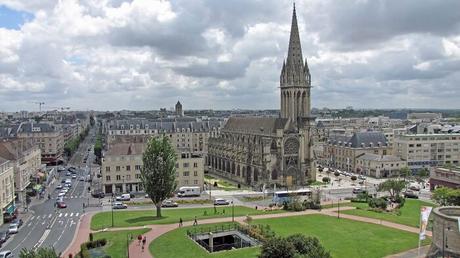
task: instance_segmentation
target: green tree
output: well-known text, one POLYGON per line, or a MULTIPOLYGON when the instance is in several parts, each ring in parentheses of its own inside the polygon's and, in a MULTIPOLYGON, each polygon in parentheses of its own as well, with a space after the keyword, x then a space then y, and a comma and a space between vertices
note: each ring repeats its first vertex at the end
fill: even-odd
POLYGON ((399 172, 399 175, 403 177, 404 179, 405 182, 406 180, 406 178, 410 177, 411 173, 412 173, 409 167, 405 166, 406 167, 402 167, 399 172))
POLYGON ((400 196, 399 195, 403 189, 405 189, 407 182, 405 181, 393 179, 389 179, 384 182, 380 184, 379 183, 378 191, 387 191, 392 199, 394 200, 396 196, 400 196))
POLYGON ((293 258, 296 254, 296 250, 293 244, 289 242, 286 238, 277 237, 273 237, 264 242, 261 248, 261 253, 258 258, 293 258))
POLYGON ((440 187, 436 189, 435 189, 433 193, 433 200, 442 206, 447 206, 451 205, 456 206, 460 206, 460 189, 454 189, 446 187, 440 187))
POLYGON ((29 250, 25 248, 21 250, 19 254, 19 258, 59 258, 54 249, 55 248, 45 247, 41 247, 35 250, 29 250))
POLYGON ((323 177, 322 180, 324 183, 328 183, 332 180, 328 177, 323 177))
POLYGON ((424 182, 424 180, 428 177, 430 173, 428 169, 426 168, 422 168, 421 171, 420 169, 416 175, 416 181, 420 183, 423 182, 424 182))
POLYGON ((176 188, 175 168, 176 160, 176 155, 173 148, 169 142, 168 138, 164 137, 158 138, 152 137, 149 141, 146 149, 143 155, 143 166, 141 170, 141 180, 145 191, 156 206, 156 216, 161 218, 161 207, 162 201, 171 196, 176 188))
POLYGON ((319 240, 315 237, 308 237, 302 234, 295 234, 287 237, 286 239, 289 243, 293 244, 296 251, 298 255, 294 256, 301 258, 331 258, 330 253, 324 249, 319 240))

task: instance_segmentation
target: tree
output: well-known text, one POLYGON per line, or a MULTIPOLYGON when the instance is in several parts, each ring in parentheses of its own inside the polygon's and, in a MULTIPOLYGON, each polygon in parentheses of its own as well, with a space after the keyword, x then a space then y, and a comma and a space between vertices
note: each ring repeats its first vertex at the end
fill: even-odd
POLYGON ((404 188, 406 187, 407 183, 406 181, 399 180, 393 179, 389 179, 379 185, 378 190, 379 191, 387 191, 390 195, 391 199, 393 199, 394 200, 396 196, 400 196, 399 195, 404 188))
POLYGON ((416 174, 416 178, 417 182, 421 183, 425 181, 423 180, 428 177, 430 173, 428 169, 427 168, 423 168, 416 174))
POLYGON ((328 177, 324 177, 323 176, 322 181, 327 184, 328 183, 332 180, 328 177))
POLYGON ((55 248, 44 247, 40 247, 40 248, 33 250, 29 250, 25 248, 20 251, 19 258, 59 258, 54 249, 55 248))
POLYGON ((404 180, 405 182, 407 177, 408 178, 411 174, 412 172, 409 167, 405 166, 406 167, 402 167, 399 172, 400 176, 403 176, 404 180))
POLYGON ((357 179, 357 178, 354 174, 353 177, 352 175, 350 179, 353 181, 356 181, 357 179))
POLYGON ((153 137, 148 141, 147 147, 143 155, 143 166, 141 170, 141 180, 145 191, 156 206, 156 215, 159 219, 161 216, 161 205, 164 200, 172 195, 176 187, 175 169, 176 159, 175 151, 169 142, 168 138, 164 137, 159 138, 153 137))
POLYGON ((433 193, 433 197, 432 197, 436 202, 442 206, 447 206, 451 205, 456 206, 460 206, 460 189, 454 189, 446 187, 440 187, 436 189, 435 189, 433 193))
POLYGON ((338 177, 339 175, 340 177, 340 173, 336 171, 335 173, 334 171, 334 176, 338 177))
POLYGON ((294 248, 299 255, 294 257, 311 258, 330 258, 331 256, 329 252, 327 252, 316 237, 308 237, 302 234, 295 234, 287 237, 286 239, 289 243, 293 244, 294 248))
POLYGON ((261 253, 258 258, 292 258, 296 255, 296 250, 293 244, 289 242, 286 238, 277 237, 273 237, 264 242, 261 248, 261 253))

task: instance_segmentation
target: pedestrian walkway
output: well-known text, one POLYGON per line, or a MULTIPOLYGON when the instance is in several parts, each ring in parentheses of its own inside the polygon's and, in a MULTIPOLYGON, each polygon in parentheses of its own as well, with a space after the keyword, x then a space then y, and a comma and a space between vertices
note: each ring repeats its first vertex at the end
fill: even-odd
MULTIPOLYGON (((142 247, 135 239, 129 246, 130 257, 143 258, 148 258, 152 257, 148 249, 150 243, 158 237, 170 231, 178 228, 178 224, 159 225, 152 225, 132 227, 114 228, 105 229, 104 231, 132 230, 136 229, 147 228, 152 229, 143 235, 147 238, 147 241, 143 252, 142 247)), ((92 212, 83 216, 78 226, 73 240, 71 244, 64 253, 63 257, 67 257, 71 252, 74 256, 78 252, 82 243, 87 241, 90 232, 96 232, 90 230, 90 225, 91 217, 97 212, 92 212)), ((272 213, 251 216, 254 219, 262 219, 288 217, 305 215, 318 214, 337 217, 336 208, 331 208, 329 209, 324 209, 320 211, 316 210, 308 210, 300 212, 272 213)), ((376 224, 414 233, 418 233, 420 229, 395 223, 369 218, 345 214, 340 214, 340 218, 376 224)), ((198 221, 200 225, 205 224, 212 224, 232 221, 232 217, 227 217, 223 218, 204 219, 198 221)), ((246 218, 245 216, 234 217, 235 222, 243 223, 246 218)), ((184 227, 193 225, 193 221, 185 221, 183 224, 184 227)), ((348 207, 346 206, 340 209, 345 210, 356 209, 353 207, 348 207)), ((431 232, 427 230, 427 235, 431 237, 431 232)))

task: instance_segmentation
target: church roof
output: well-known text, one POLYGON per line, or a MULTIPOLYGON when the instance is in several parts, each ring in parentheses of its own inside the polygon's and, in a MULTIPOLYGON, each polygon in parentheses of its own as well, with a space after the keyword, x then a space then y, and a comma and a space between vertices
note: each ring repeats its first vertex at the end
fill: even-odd
POLYGON ((287 62, 287 66, 291 65, 295 66, 300 65, 300 67, 303 63, 303 60, 301 46, 299 33, 297 19, 296 14, 295 3, 294 5, 292 17, 292 22, 291 27, 289 44, 287 62))
POLYGON ((284 129, 288 119, 283 118, 267 117, 230 117, 223 129, 223 131, 237 131, 260 134, 261 133, 275 133, 277 129, 284 129))
POLYGON ((382 146, 388 146, 388 142, 385 136, 382 132, 355 132, 351 137, 341 136, 336 136, 329 138, 328 143, 335 145, 340 145, 349 147, 354 148, 373 147, 382 146))

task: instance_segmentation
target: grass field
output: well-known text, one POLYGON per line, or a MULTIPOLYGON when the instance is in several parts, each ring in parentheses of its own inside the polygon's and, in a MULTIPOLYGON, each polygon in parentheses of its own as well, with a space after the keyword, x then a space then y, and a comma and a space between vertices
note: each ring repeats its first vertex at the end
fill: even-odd
POLYGON ((404 206, 400 209, 401 213, 399 216, 395 213, 382 212, 378 212, 367 210, 369 204, 365 203, 351 203, 350 205, 361 208, 360 209, 343 211, 342 213, 366 217, 374 218, 406 225, 415 227, 419 227, 420 213, 420 206, 435 206, 434 204, 418 200, 410 199, 406 199, 404 206))
POLYGON ((95 233, 94 238, 95 240, 105 238, 108 242, 104 249, 106 253, 112 258, 123 258, 127 257, 127 248, 128 234, 131 234, 133 237, 131 241, 135 240, 138 235, 146 232, 151 229, 140 229, 138 230, 126 230, 110 232, 109 231, 105 232, 95 233))
MULTIPOLYGON (((278 235, 283 236, 299 233, 318 237, 327 250, 329 250, 334 258, 372 258, 382 257, 417 247, 418 239, 418 235, 378 225, 359 222, 320 215, 309 215, 272 219, 254 220, 252 224, 268 224, 278 235)), ((186 228, 181 228, 167 233, 152 242, 149 248, 156 258, 160 258, 179 257, 183 254, 187 254, 187 258, 228 257, 255 258, 259 253, 259 248, 253 248, 220 252, 211 255, 192 241, 186 235, 186 228)))
MULTIPOLYGON (((214 215, 214 208, 212 207, 204 208, 162 209, 162 218, 158 219, 156 217, 156 213, 155 209, 149 210, 115 211, 113 212, 114 224, 115 227, 141 226, 152 224, 163 224, 178 223, 180 217, 185 221, 193 220, 196 215, 198 220, 219 217, 232 217, 232 206, 222 206, 217 208, 218 213, 214 215), (207 215, 205 217, 205 210, 207 215)), ((91 223, 91 229, 96 230, 111 227, 112 223, 112 211, 96 213, 92 218, 91 223)), ((261 214, 265 214, 268 212, 240 206, 234 206, 234 216, 240 216, 261 214)), ((270 213, 276 213, 283 212, 281 209, 276 211, 270 211, 270 213)))

